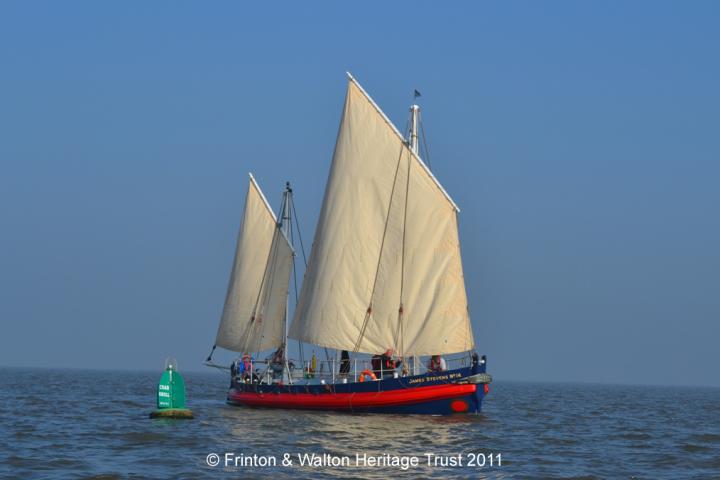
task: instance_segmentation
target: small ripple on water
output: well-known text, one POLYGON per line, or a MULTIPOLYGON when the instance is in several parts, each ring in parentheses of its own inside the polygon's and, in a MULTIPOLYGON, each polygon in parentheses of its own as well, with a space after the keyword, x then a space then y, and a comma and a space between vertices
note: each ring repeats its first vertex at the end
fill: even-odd
POLYGON ((599 480, 600 477, 597 477, 593 475, 583 475, 579 476, 569 476, 559 477, 559 480, 599 480))
POLYGON ((569 438, 547 437, 549 438, 543 438, 542 441, 549 444, 561 446, 575 445, 579 443, 579 440, 571 438, 569 438))
POLYGON ((681 445, 682 450, 689 453, 702 452, 707 452, 712 451, 712 448, 711 448, 707 446, 690 444, 686 443, 681 445))
POLYGON ((100 474, 98 475, 93 475, 80 477, 84 480, 120 480, 124 477, 118 474, 100 474))
POLYGON ((10 455, 4 459, 4 463, 11 467, 15 467, 19 468, 24 467, 29 467, 33 466, 35 462, 31 459, 14 455, 10 455))
POLYGON ((134 445, 153 444, 157 442, 167 441, 172 440, 172 437, 168 435, 150 432, 128 432, 126 433, 122 433, 117 436, 120 440, 130 443, 134 445))
POLYGON ((698 462, 698 466, 708 469, 712 470, 716 470, 716 476, 719 477, 718 471, 720 471, 720 456, 717 456, 698 462))
POLYGON ((651 440, 653 437, 649 434, 645 433, 629 432, 609 436, 610 439, 634 440, 651 440))
POLYGON ((705 443, 720 443, 720 435, 716 434, 706 433, 701 434, 695 434, 690 436, 690 439, 693 441, 705 443))

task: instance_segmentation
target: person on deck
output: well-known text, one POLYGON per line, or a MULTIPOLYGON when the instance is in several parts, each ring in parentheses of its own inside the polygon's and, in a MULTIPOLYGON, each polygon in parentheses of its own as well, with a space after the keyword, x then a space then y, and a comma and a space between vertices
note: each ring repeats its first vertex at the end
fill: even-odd
POLYGON ((240 361, 239 359, 235 359, 231 364, 230 368, 231 378, 231 382, 230 387, 232 388, 238 374, 240 361))
POLYGON ((447 370, 447 365, 445 360, 442 356, 438 355, 433 355, 430 360, 428 364, 428 371, 433 372, 441 372, 447 370))
POLYGON ((378 355, 374 355, 371 360, 373 371, 378 378, 389 376, 393 376, 396 368, 402 364, 402 360, 393 358, 393 349, 389 347, 384 354, 378 355))
POLYGON ((269 360, 269 366, 273 379, 282 378, 284 367, 284 349, 285 347, 283 343, 274 353, 269 360))
POLYGON ((244 353, 237 369, 237 374, 240 375, 243 381, 247 382, 248 380, 253 381, 255 380, 256 376, 254 372, 254 367, 253 362, 251 357, 248 353, 244 353))
POLYGON ((340 367, 339 372, 340 376, 345 377, 349 372, 351 367, 350 362, 350 358, 348 350, 342 350, 341 354, 340 367))

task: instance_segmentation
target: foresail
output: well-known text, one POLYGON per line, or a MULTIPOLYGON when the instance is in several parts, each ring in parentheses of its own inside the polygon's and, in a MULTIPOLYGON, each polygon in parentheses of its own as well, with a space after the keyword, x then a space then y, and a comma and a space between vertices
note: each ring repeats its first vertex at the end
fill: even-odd
POLYGON ((456 206, 422 162, 409 149, 400 135, 365 92, 351 79, 314 242, 299 301, 289 335, 302 341, 332 348, 377 353, 393 347, 402 354, 426 355, 452 353, 473 348, 473 337, 469 320, 458 238, 456 206))
POLYGON ((217 346, 237 352, 252 352, 276 348, 282 344, 285 325, 285 314, 293 251, 287 239, 278 226, 276 218, 251 174, 246 198, 245 209, 237 242, 236 251, 222 315, 215 342, 217 346))

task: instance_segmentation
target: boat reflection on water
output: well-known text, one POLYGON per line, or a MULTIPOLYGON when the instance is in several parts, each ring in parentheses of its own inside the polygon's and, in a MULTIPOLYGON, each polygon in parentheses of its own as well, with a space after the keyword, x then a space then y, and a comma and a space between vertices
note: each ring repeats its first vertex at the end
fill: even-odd
MULTIPOLYGON (((450 416, 347 414, 328 412, 283 410, 270 410, 259 408, 234 408, 230 406, 220 409, 222 420, 228 426, 229 434, 225 439, 228 451, 245 455, 275 455, 278 459, 277 471, 282 477, 285 473, 303 476, 327 476, 335 478, 386 478, 397 475, 418 478, 443 478, 460 474, 464 476, 472 474, 472 478, 486 478, 482 469, 442 465, 428 466, 427 453, 444 458, 462 454, 467 465, 467 453, 484 451, 484 445, 478 443, 482 438, 482 425, 490 420, 482 414, 450 416), (356 455, 374 457, 382 463, 388 456, 401 458, 418 457, 418 466, 404 469, 400 466, 356 466, 356 455), (300 465, 298 455, 349 457, 350 467, 321 467, 300 465), (289 453, 293 462, 292 473, 279 465, 284 453, 289 453)), ((493 478, 498 478, 498 470, 493 469, 493 478)))

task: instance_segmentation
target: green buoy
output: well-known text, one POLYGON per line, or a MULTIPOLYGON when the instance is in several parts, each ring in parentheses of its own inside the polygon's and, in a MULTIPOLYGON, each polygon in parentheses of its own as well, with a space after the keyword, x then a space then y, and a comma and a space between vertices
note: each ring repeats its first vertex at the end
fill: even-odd
POLYGON ((164 371, 159 382, 157 392, 157 409, 150 413, 150 418, 168 418, 191 419, 194 417, 190 409, 185 408, 185 388, 184 381, 177 369, 177 362, 173 359, 167 359, 164 371))

